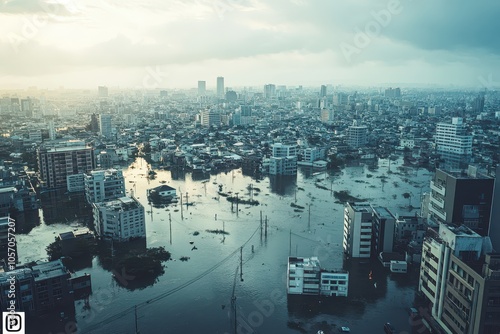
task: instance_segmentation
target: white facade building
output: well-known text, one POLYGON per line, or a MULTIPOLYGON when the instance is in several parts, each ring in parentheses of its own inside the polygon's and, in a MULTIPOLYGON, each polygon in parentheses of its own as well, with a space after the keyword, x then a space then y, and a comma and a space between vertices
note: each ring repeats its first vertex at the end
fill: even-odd
POLYGON ((367 126, 358 125, 356 120, 355 119, 352 126, 349 126, 348 131, 348 145, 353 148, 361 148, 365 146, 367 142, 367 133, 368 129, 367 126))
POLYGON ((211 110, 205 110, 201 111, 200 116, 201 125, 204 126, 210 127, 211 126, 220 126, 221 122, 221 114, 218 112, 211 110))
POLYGON ((85 195, 88 203, 96 203, 116 199, 125 196, 126 192, 125 187, 125 182, 123 174, 121 170, 110 169, 104 170, 92 171, 84 175, 84 179, 85 195))
POLYGON ((454 117, 451 124, 447 123, 438 123, 436 129, 435 141, 437 154, 439 154, 449 169, 458 169, 463 165, 468 163, 472 154, 472 136, 466 134, 466 128, 462 118, 454 117))
POLYGON ((297 175, 297 145, 287 145, 280 143, 276 143, 272 145, 272 156, 269 162, 269 173, 272 175, 297 175))
POLYGON ((144 207, 134 197, 122 197, 115 200, 99 203, 92 203, 93 208, 94 224, 97 235, 105 239, 111 239, 117 241, 127 241, 131 238, 138 238, 146 236, 145 219, 144 207))
POLYGON ((450 264, 450 258, 451 254, 462 257, 467 256, 471 259, 477 260, 481 254, 484 238, 465 226, 456 227, 451 225, 439 224, 439 232, 432 235, 428 235, 424 241, 422 252, 422 260, 420 270, 419 285, 419 289, 429 300, 432 304, 432 308, 431 313, 434 318, 441 318, 443 308, 443 304, 446 298, 445 292, 450 264))
POLYGON ((349 275, 347 271, 341 270, 333 270, 333 271, 321 269, 319 259, 316 257, 307 258, 297 257, 289 257, 287 269, 287 293, 298 295, 311 295, 340 296, 347 297, 348 291, 348 283, 349 275))

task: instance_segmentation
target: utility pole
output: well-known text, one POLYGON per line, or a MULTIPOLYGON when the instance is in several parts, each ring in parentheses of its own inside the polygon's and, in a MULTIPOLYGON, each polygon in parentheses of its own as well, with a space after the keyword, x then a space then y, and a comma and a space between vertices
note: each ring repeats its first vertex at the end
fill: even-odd
POLYGON ((170 237, 170 245, 172 245, 172 228, 171 224, 172 226, 171 221, 171 213, 169 213, 169 221, 170 237))
POLYGON ((181 196, 180 195, 180 199, 181 215, 181 219, 183 219, 183 199, 182 192, 180 192, 181 196))
POLYGON ((292 233, 290 228, 289 243, 289 256, 291 256, 291 252, 292 240, 292 233))
POLYGON ((263 228, 263 224, 262 213, 262 209, 260 212, 260 236, 262 242, 263 228))
POLYGON ((267 233, 268 223, 267 214, 265 217, 265 238, 267 241, 267 233))
POLYGON ((223 220, 223 242, 222 240, 223 244, 225 240, 225 223, 223 220))
POLYGON ((308 230, 310 233, 311 228, 310 230, 310 225, 311 209, 311 203, 309 203, 308 219, 308 230))
POLYGON ((238 192, 234 193, 236 194, 236 212, 238 217, 238 210, 239 212, 238 207, 238 197, 239 193, 238 192))
POLYGON ((137 309, 137 305, 134 306, 135 316, 135 333, 138 334, 140 333, 138 329, 138 324, 137 309))
POLYGON ((240 247, 240 280, 243 281, 242 274, 243 276, 242 270, 243 266, 242 257, 242 251, 243 247, 240 247))
POLYGON ((189 204, 188 199, 188 192, 186 192, 186 209, 188 209, 188 202, 189 204))

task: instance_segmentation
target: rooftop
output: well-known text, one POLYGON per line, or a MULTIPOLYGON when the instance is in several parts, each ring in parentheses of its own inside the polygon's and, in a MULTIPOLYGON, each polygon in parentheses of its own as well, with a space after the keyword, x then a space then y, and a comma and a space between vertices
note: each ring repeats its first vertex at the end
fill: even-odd
POLYGON ((35 281, 39 281, 62 276, 68 274, 68 272, 64 266, 61 260, 56 260, 58 261, 53 261, 39 264, 32 267, 32 270, 35 281))
POLYGON ((395 219, 394 215, 385 207, 372 206, 374 212, 381 218, 392 219, 390 218, 395 219))

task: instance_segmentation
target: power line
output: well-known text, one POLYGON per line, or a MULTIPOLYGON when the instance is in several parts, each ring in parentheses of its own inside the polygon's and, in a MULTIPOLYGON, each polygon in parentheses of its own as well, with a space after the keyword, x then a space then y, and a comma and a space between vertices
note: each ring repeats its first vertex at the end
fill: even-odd
POLYGON ((126 309, 86 328, 87 331, 92 331, 99 328, 105 324, 118 320, 124 317, 130 313, 135 312, 135 307, 140 308, 151 304, 169 296, 189 286, 194 283, 203 278, 221 266, 239 252, 240 252, 240 248, 246 246, 260 229, 259 225, 252 234, 247 241, 246 241, 239 247, 225 258, 213 266, 197 276, 175 288, 158 295, 148 300, 126 309))

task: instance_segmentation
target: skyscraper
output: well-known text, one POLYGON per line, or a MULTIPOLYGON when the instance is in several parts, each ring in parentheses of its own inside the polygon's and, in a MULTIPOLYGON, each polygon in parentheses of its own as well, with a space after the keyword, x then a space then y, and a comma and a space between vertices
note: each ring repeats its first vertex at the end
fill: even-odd
POLYGON ((269 99, 275 98, 276 96, 276 86, 273 84, 268 84, 264 85, 264 98, 269 99))
POLYGON ((108 87, 104 86, 98 86, 98 96, 102 98, 107 97, 108 97, 108 87))
POLYGON ((466 128, 462 118, 454 117, 451 124, 447 123, 438 123, 436 129, 435 141, 436 147, 436 153, 440 156, 441 160, 440 167, 449 170, 465 169, 470 161, 472 153, 472 136, 466 134, 466 128))
POLYGON ((99 121, 100 135, 109 138, 112 136, 112 116, 107 114, 100 114, 99 117, 99 121))
POLYGON ((224 77, 217 77, 217 97, 222 99, 225 97, 224 86, 224 77))
POLYGON ((327 89, 326 85, 321 85, 320 92, 320 97, 325 97, 327 94, 327 89))
POLYGON ((202 96, 206 95, 206 81, 198 81, 198 96, 202 96))

